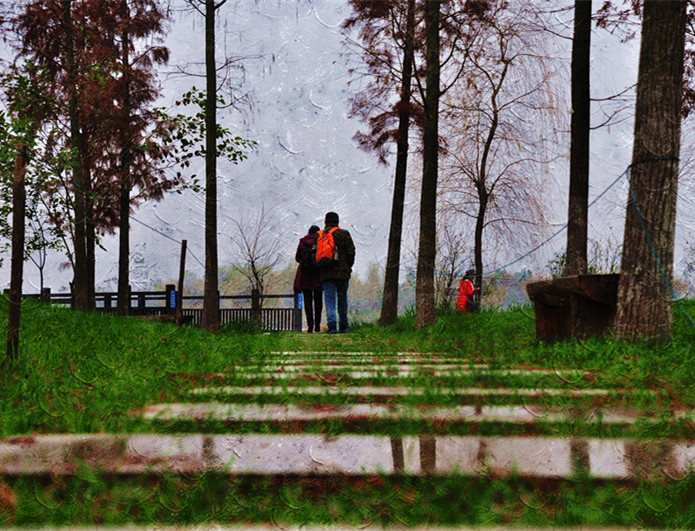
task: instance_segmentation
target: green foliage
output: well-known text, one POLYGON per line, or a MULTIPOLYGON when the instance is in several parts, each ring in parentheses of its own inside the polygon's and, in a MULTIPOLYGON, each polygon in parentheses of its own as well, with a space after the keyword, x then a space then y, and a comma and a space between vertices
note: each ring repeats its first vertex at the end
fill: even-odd
MULTIPOLYGON (((183 107, 194 106, 197 110, 193 115, 180 113, 170 117, 163 108, 154 109, 161 121, 169 124, 162 140, 171 147, 170 158, 183 169, 190 168, 192 158, 205 157, 206 153, 206 127, 205 114, 207 97, 205 92, 193 87, 176 102, 176 106, 183 107)), ((217 123, 216 140, 216 157, 225 159, 236 164, 246 159, 248 151, 254 149, 257 143, 233 134, 231 130, 217 123)), ((222 94, 217 94, 216 99, 219 107, 228 106, 222 94)), ((193 188, 197 188, 197 175, 191 175, 194 182, 193 188)))
POLYGON ((66 228, 55 222, 57 218, 55 212, 59 211, 65 199, 55 193, 57 177, 68 164, 53 153, 54 132, 48 121, 55 115, 55 100, 48 91, 49 77, 45 70, 29 60, 18 66, 14 64, 0 76, 0 84, 3 88, 3 97, 7 112, 0 111, 0 240, 0 253, 8 248, 11 237, 11 224, 13 171, 18 146, 24 145, 28 163, 25 177, 27 226, 25 248, 27 258, 31 257, 32 253, 44 254, 48 248, 62 248, 65 242, 66 228))

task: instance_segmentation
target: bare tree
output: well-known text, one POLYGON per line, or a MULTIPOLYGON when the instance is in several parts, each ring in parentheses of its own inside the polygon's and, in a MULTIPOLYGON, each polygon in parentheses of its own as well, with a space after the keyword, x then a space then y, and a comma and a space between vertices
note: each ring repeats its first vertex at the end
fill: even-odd
POLYGON ((268 228, 268 218, 265 206, 261 206, 261 210, 249 218, 231 220, 236 230, 229 235, 237 251, 238 261, 232 264, 232 269, 236 270, 246 278, 251 290, 258 290, 262 301, 268 290, 268 284, 274 270, 281 256, 278 239, 268 228))
POLYGON ((550 157, 551 133, 538 130, 540 126, 551 123, 557 114, 551 84, 552 74, 541 47, 534 6, 523 4, 513 8, 505 3, 497 3, 483 18, 476 43, 468 49, 469 66, 459 87, 446 98, 443 129, 447 144, 443 165, 445 172, 441 188, 442 207, 470 217, 474 223, 473 250, 476 275, 475 288, 482 289, 484 269, 483 256, 485 231, 493 230, 493 242, 518 243, 523 234, 530 238, 544 222, 544 210, 542 202, 542 181, 537 177, 543 174, 550 157))
POLYGON ((440 216, 438 223, 440 227, 438 234, 437 247, 438 253, 435 276, 435 301, 438 308, 450 309, 456 300, 458 284, 457 280, 463 276, 465 271, 470 264, 468 245, 463 234, 454 227, 456 225, 450 212, 448 216, 440 216))
POLYGON ((644 0, 642 34, 637 88, 636 117, 628 202, 627 206, 617 312, 612 326, 619 337, 670 337, 672 321, 672 303, 669 288, 673 278, 673 256, 680 142, 687 0, 668 1, 644 0))

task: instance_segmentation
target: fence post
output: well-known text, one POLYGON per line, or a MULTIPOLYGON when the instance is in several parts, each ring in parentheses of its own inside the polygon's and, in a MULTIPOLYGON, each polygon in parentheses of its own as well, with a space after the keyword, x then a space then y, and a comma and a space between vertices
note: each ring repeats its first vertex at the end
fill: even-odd
POLYGON ((261 324, 261 312, 260 293, 258 289, 252 289, 251 296, 252 316, 256 324, 259 325, 261 324))
POLYGON ((294 324, 294 330, 300 332, 302 331, 302 308, 303 304, 301 292, 294 292, 294 306, 293 310, 294 324))
POLYGON ((180 263, 180 269, 179 274, 177 296, 175 313, 176 311, 176 321, 178 326, 181 326, 183 313, 183 296, 184 284, 185 266, 187 247, 187 240, 182 240, 181 246, 180 263))
POLYGON ((49 287, 45 287, 41 289, 40 300, 43 302, 50 303, 51 299, 51 288, 49 287))
POLYGON ((112 307, 111 301, 111 297, 110 293, 104 293, 103 295, 104 301, 104 305, 103 307, 105 311, 110 311, 112 307))
POLYGON ((165 287, 166 295, 165 306, 167 309, 167 313, 172 314, 175 312, 176 306, 176 286, 173 284, 167 284, 165 287))

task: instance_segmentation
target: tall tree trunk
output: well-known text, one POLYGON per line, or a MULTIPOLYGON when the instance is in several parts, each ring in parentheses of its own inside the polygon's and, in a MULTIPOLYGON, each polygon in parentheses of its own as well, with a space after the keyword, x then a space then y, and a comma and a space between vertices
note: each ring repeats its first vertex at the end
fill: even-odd
POLYGON ((93 311, 96 306, 95 276, 96 258, 96 234, 95 225, 93 221, 94 217, 94 206, 90 203, 86 209, 89 215, 85 229, 86 235, 87 279, 88 311, 93 311))
POLYGON ((83 143, 79 113, 77 87, 76 89, 77 68, 75 57, 75 46, 74 29, 72 17, 72 0, 62 0, 61 4, 65 34, 64 49, 66 66, 67 84, 69 88, 68 103, 68 110, 70 125, 70 142, 72 150, 71 162, 72 170, 72 183, 74 198, 74 253, 75 259, 74 276, 72 284, 72 293, 75 308, 85 311, 89 311, 89 295, 88 288, 89 278, 87 258, 86 231, 86 188, 82 163, 83 143))
POLYGON ((217 244, 217 219, 216 140, 216 95, 217 91, 216 80, 215 47, 215 12, 216 8, 214 0, 206 0, 205 25, 206 97, 205 119, 206 123, 206 154, 205 158, 206 172, 205 229, 205 265, 204 296, 202 322, 203 329, 213 332, 217 332, 219 325, 218 261, 217 244))
POLYGON ((681 116, 686 0, 661 1, 645 0, 643 8, 643 23, 638 77, 634 141, 629 194, 627 207, 617 311, 613 330, 622 338, 670 337, 672 321, 672 296, 668 287, 672 282, 681 116))
MULTIPOLYGON (((88 311, 93 311, 96 307, 95 275, 96 263, 96 231, 95 214, 94 195, 92 189, 92 176, 91 172, 92 162, 89 158, 83 158, 83 164, 84 180, 88 185, 87 193, 85 193, 85 229, 87 273, 87 281, 86 285, 88 302, 88 311)), ((83 138, 83 148, 88 144, 83 138)))
POLYGON ((509 69, 509 62, 507 61, 499 77, 493 87, 491 98, 492 113, 490 126, 485 141, 475 184, 477 191, 479 206, 476 221, 474 240, 475 277, 473 283, 478 292, 478 297, 482 298, 482 288, 484 269, 482 254, 482 238, 485 225, 485 218, 494 184, 488 189, 488 163, 499 124, 499 117, 500 111, 497 99, 509 69))
POLYGON ((435 322, 435 298, 434 273, 436 254, 436 205, 438 170, 438 118, 440 91, 440 64, 439 60, 440 42, 439 28, 440 20, 440 0, 430 0, 425 3, 426 50, 426 91, 424 103, 423 160, 423 172, 420 211, 420 230, 416 286, 416 327, 420 329, 435 322))
MULTIPOLYGON (((129 225, 130 203, 130 187, 128 183, 122 180, 120 184, 119 207, 119 255, 117 301, 117 313, 121 316, 127 316, 129 311, 130 304, 129 297, 129 225)), ((121 155, 121 168, 127 168, 128 164, 125 160, 123 152, 121 155)), ((124 174, 122 174, 120 179, 124 179, 124 174)))
POLYGON ((9 301, 8 324, 6 356, 11 359, 17 359, 18 355, 20 325, 21 317, 21 304, 23 277, 26 196, 25 189, 25 176, 27 161, 26 145, 18 145, 15 160, 13 179, 13 207, 12 220, 13 224, 12 237, 11 275, 9 301))
POLYGON ((575 12, 571 70, 571 89, 572 105, 571 128, 569 194, 566 263, 564 274, 569 275, 585 274, 588 268, 587 259, 589 168, 590 104, 590 45, 592 0, 575 0, 575 12))
POLYGON ((124 79, 122 109, 122 128, 120 162, 119 218, 119 255, 118 278, 117 311, 118 315, 124 316, 128 315, 130 303, 129 298, 129 234, 130 192, 131 188, 130 177, 130 169, 132 157, 131 146, 132 139, 131 135, 130 106, 130 70, 129 53, 130 39, 128 29, 128 22, 130 18, 130 9, 128 5, 128 0, 121 0, 121 14, 123 22, 123 29, 121 37, 122 45, 122 66, 124 79))
POLYGON ((476 216, 476 220, 474 232, 474 256, 475 278, 472 280, 477 291, 482 297, 482 284, 484 268, 482 252, 482 241, 489 198, 484 179, 483 182, 478 184, 478 211, 476 216))
POLYGON ((399 106, 399 124, 397 136, 397 151, 394 188, 386 269, 384 283, 380 321, 380 326, 387 326, 396 323, 398 312, 398 298, 400 257, 408 155, 408 138, 409 132, 412 74, 414 43, 415 9, 415 0, 408 0, 406 19, 406 31, 402 78, 401 95, 399 106))

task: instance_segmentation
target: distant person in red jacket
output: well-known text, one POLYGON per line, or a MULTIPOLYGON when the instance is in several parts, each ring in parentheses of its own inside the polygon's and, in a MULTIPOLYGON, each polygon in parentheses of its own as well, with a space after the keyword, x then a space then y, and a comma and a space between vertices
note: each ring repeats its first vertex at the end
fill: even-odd
POLYGON ((315 242, 317 232, 320 230, 318 226, 312 225, 309 229, 308 233, 299 240, 295 258, 299 264, 294 281, 294 292, 301 292, 308 326, 307 332, 311 333, 315 331, 319 333, 321 322, 321 315, 323 308, 323 291, 319 269, 311 270, 305 262, 305 257, 312 247, 315 242))
POLYGON ((456 312, 465 312, 469 314, 473 312, 475 308, 475 301, 474 297, 475 289, 471 280, 475 274, 474 270, 469 270, 464 277, 460 280, 456 306, 456 312))

